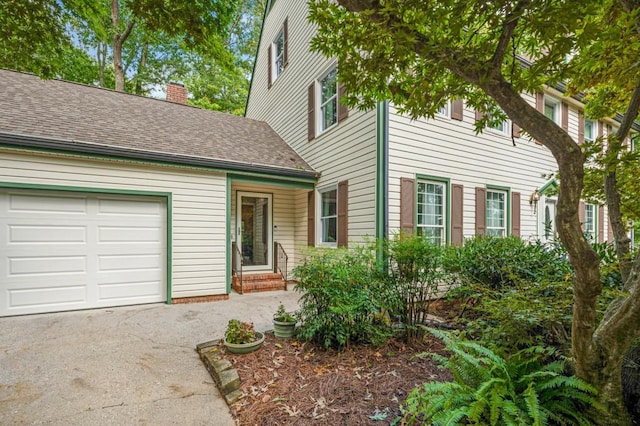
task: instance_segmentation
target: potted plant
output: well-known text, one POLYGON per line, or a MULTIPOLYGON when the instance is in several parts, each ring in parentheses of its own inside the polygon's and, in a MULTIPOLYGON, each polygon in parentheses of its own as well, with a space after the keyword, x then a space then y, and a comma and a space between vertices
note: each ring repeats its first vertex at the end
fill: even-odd
POLYGON ((237 354, 244 354, 252 352, 260 348, 264 341, 264 334, 259 332, 255 331, 253 324, 240 321, 235 319, 231 319, 228 324, 225 334, 224 343, 229 352, 237 354))
POLYGON ((291 338, 294 334, 295 330, 295 326, 297 321, 296 317, 291 313, 285 311, 284 305, 281 303, 273 317, 274 334, 276 338, 291 338))

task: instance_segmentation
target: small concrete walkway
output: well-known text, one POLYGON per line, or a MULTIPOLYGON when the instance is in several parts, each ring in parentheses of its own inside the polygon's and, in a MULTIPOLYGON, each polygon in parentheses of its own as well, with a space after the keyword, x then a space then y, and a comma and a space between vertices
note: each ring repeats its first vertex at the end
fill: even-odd
POLYGON ((234 318, 253 322, 259 331, 273 328, 270 319, 281 301, 288 310, 297 310, 299 293, 290 290, 240 295, 233 293, 227 301, 178 305, 161 304, 15 317, 0 318, 0 424, 93 425, 235 425, 227 406, 195 351, 196 344, 222 337, 228 320, 234 318))

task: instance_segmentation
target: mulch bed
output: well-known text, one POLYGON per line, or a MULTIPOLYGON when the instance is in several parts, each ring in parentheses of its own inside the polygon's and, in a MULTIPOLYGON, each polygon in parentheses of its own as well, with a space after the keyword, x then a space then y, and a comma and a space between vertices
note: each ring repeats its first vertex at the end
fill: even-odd
POLYGON ((441 381, 452 380, 449 372, 439 368, 437 363, 429 357, 414 357, 418 353, 427 352, 443 353, 443 346, 441 342, 429 335, 418 347, 410 347, 398 340, 391 340, 382 347, 352 346, 342 351, 326 350, 295 340, 280 340, 267 333, 263 347, 254 353, 243 355, 226 354, 241 378, 243 395, 230 409, 240 425, 356 425, 389 424, 400 415, 400 407, 406 396, 415 386, 427 381, 441 381))

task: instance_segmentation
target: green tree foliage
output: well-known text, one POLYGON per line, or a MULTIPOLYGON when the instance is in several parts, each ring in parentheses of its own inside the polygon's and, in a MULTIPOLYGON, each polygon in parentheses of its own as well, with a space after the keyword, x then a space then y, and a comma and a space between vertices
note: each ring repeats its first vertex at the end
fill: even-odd
POLYGON ((62 68, 62 61, 64 54, 64 47, 68 42, 61 17, 63 12, 57 3, 46 0, 25 1, 21 0, 0 0, 0 63, 2 67, 39 74, 48 77, 55 76, 62 68))
POLYGON ((311 0, 309 19, 319 27, 311 48, 339 60, 340 80, 346 84, 348 104, 370 109, 379 101, 391 101, 404 113, 411 117, 431 116, 450 99, 464 98, 471 108, 490 112, 477 125, 478 131, 491 120, 508 117, 549 150, 558 163, 559 189, 557 221, 559 235, 574 269, 573 291, 572 348, 577 374, 600 390, 600 397, 607 410, 608 424, 628 424, 623 402, 621 378, 622 360, 631 343, 640 335, 640 299, 632 296, 640 289, 640 260, 629 258, 629 244, 620 208, 620 188, 616 173, 621 146, 640 110, 640 63, 637 59, 640 46, 640 3, 628 0, 585 1, 581 0, 501 0, 488 2, 480 0, 311 0), (626 296, 611 304, 602 321, 597 320, 598 299, 603 289, 599 258, 583 234, 578 209, 584 184, 586 153, 562 128, 534 108, 519 94, 541 90, 544 84, 554 87, 565 81, 572 92, 583 91, 592 105, 592 117, 618 110, 623 117, 617 134, 608 141, 608 161, 604 173, 604 185, 626 296))
POLYGON ((455 425, 462 424, 491 425, 538 425, 555 424, 592 425, 593 421, 585 411, 585 407, 598 407, 595 389, 577 378, 563 375, 563 362, 549 361, 554 355, 553 350, 535 346, 516 353, 507 359, 502 358, 489 349, 476 343, 459 339, 454 335, 435 330, 429 330, 436 336, 442 339, 451 355, 447 358, 436 355, 430 355, 452 372, 453 382, 429 382, 415 389, 409 394, 405 403, 405 420, 407 424, 455 425))
POLYGON ((253 60, 266 0, 208 0, 167 2, 163 0, 102 0, 96 3, 79 0, 36 0, 28 2, 11 0, 0 0, 0 37, 4 42, 0 48, 0 67, 32 72, 47 78, 55 77, 145 95, 156 93, 170 81, 185 82, 190 93, 189 102, 200 107, 238 114, 243 114, 253 60))

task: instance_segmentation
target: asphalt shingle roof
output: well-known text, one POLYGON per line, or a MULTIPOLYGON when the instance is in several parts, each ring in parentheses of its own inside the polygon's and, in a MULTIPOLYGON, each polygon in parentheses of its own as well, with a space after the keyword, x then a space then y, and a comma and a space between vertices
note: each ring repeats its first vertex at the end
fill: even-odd
POLYGON ((196 108, 60 80, 43 80, 33 75, 0 69, 0 134, 12 134, 63 141, 79 149, 90 148, 95 152, 112 149, 129 152, 134 158, 136 153, 158 154, 179 162, 185 159, 196 159, 205 166, 208 161, 233 168, 234 164, 274 172, 281 168, 283 175, 292 172, 313 175, 313 169, 265 122, 196 108))

